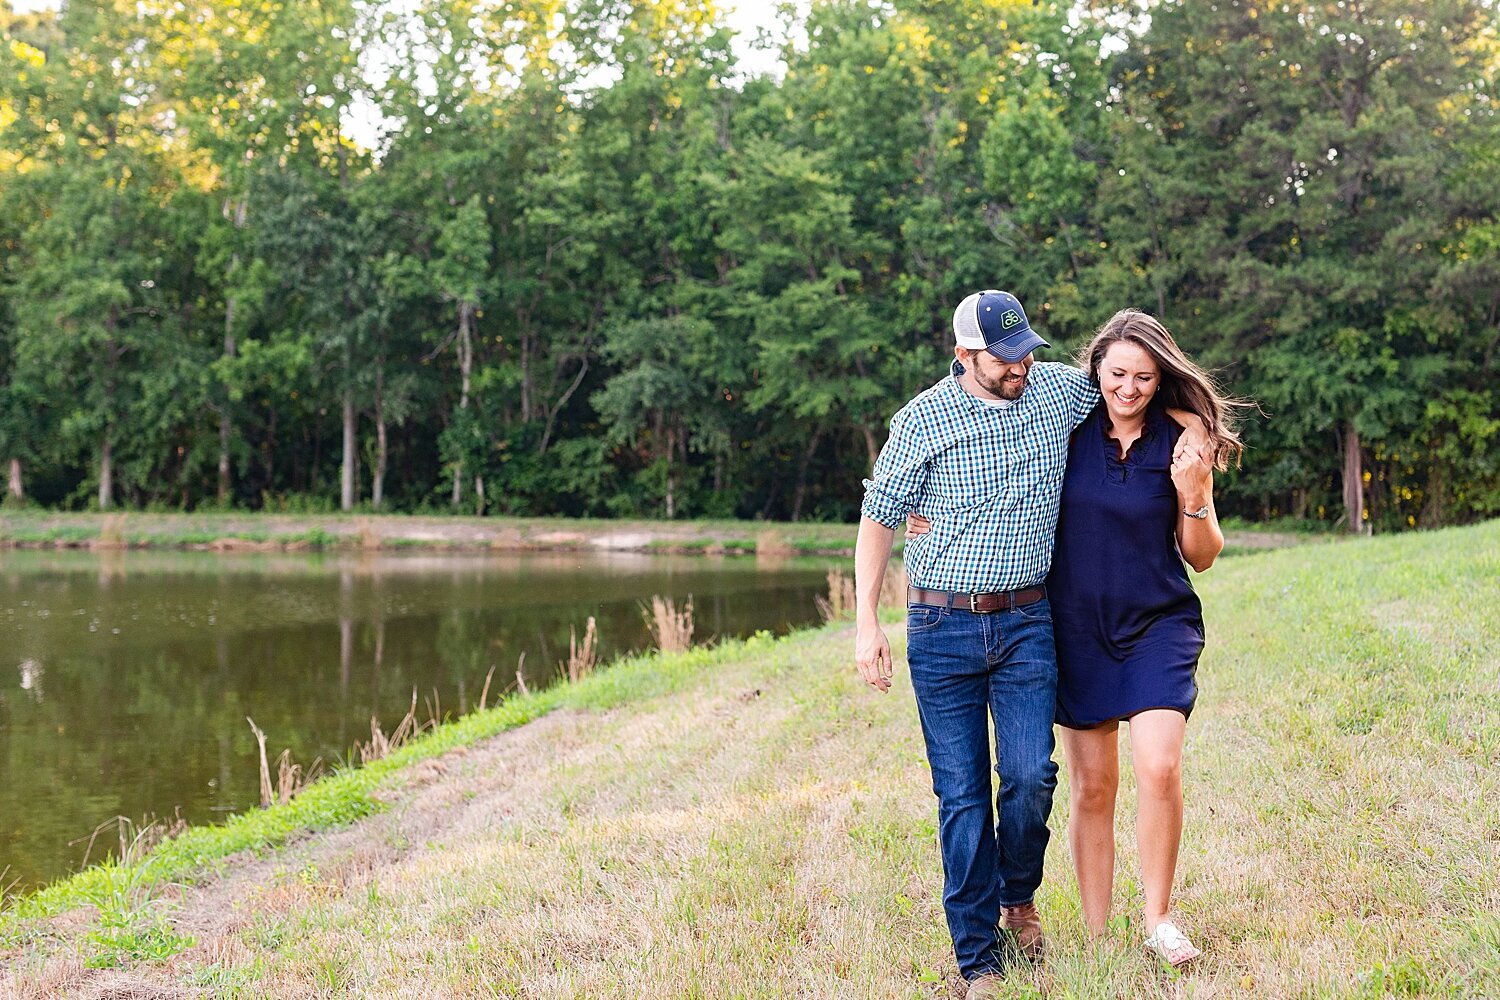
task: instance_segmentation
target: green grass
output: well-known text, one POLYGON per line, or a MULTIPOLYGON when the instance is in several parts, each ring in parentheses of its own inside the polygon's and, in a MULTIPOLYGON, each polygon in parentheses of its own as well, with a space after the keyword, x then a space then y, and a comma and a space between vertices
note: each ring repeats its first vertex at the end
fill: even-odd
MULTIPOLYGON (((788 523, 711 519, 676 521, 493 517, 252 512, 126 513, 53 512, 27 508, 0 510, 0 545, 41 546, 205 547, 238 543, 316 550, 380 548, 395 549, 576 549, 606 535, 644 535, 648 539, 636 546, 646 551, 728 554, 846 554, 853 551, 857 525, 810 522, 788 523)), ((1230 536, 1229 555, 1302 539, 1339 537, 1307 523, 1286 521, 1265 525, 1230 520, 1224 525, 1230 536)))
MULTIPOLYGON (((367 769, 334 775, 285 807, 249 814, 223 828, 190 831, 147 856, 153 886, 192 880, 243 860, 242 848, 283 861, 218 938, 194 942, 120 873, 88 872, 13 906, 0 925, 20 954, 75 953, 157 982, 257 995, 633 996, 935 998, 953 996, 929 775, 903 669, 891 696, 875 696, 853 677, 847 625, 665 658, 641 658, 442 728, 367 769), (413 764, 458 746, 433 794, 464 792, 435 827, 403 819, 419 793, 372 817, 413 764), (59 930, 42 917, 124 888, 128 934, 104 941, 59 930), (362 817, 389 861, 359 863, 317 838, 287 841, 362 817), (478 746, 485 738, 564 704, 580 711, 529 731, 531 742, 478 746)), ((1107 936, 1091 946, 1082 928, 1066 847, 1067 775, 1058 789, 1041 906, 1053 943, 1045 969, 1011 974, 1014 997, 1469 998, 1500 995, 1500 521, 1477 527, 1247 554, 1196 577, 1210 633, 1184 763, 1186 822, 1174 910, 1207 954, 1183 975, 1161 972, 1142 958, 1133 838, 1134 792, 1126 752, 1117 826, 1116 913, 1107 936)))
POLYGON ((720 520, 675 521, 542 518, 260 512, 142 513, 53 512, 30 508, 0 510, 0 544, 32 546, 201 547, 236 541, 315 549, 352 548, 537 548, 564 549, 584 547, 597 536, 622 534, 655 536, 641 547, 649 550, 755 552, 760 538, 772 532, 796 551, 814 552, 847 551, 853 547, 854 525, 809 523, 782 524, 754 521, 720 520))
POLYGON ((366 767, 343 769, 310 785, 292 801, 235 816, 222 825, 193 827, 135 859, 95 866, 35 892, 7 899, 0 915, 0 945, 26 934, 28 923, 82 904, 98 905, 101 900, 149 896, 150 887, 190 879, 212 871, 216 862, 242 851, 264 851, 299 835, 342 827, 382 808, 376 794, 389 779, 413 764, 519 726, 561 707, 599 710, 668 693, 688 683, 704 669, 779 641, 764 631, 747 639, 672 655, 646 654, 626 658, 576 683, 511 697, 496 706, 432 729, 366 767))

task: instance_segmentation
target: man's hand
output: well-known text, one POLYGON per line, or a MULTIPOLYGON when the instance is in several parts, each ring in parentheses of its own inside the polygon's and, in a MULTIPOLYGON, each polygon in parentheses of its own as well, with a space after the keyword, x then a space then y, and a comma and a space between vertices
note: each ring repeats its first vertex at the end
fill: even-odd
POLYGON ((887 637, 876 621, 859 623, 856 633, 856 658, 859 671, 862 677, 870 686, 883 693, 890 691, 893 672, 892 657, 887 637))
POLYGON ((1211 468, 1215 463, 1215 454, 1212 442, 1204 422, 1198 415, 1190 412, 1168 409, 1168 416, 1183 428, 1173 452, 1174 463, 1182 459, 1188 451, 1196 451, 1202 462, 1211 468))
POLYGON ((1212 468, 1203 458, 1201 452, 1186 448, 1180 455, 1175 455, 1170 472, 1174 485, 1187 507, 1194 509, 1202 506, 1212 494, 1212 468))
POLYGON ((856 664, 862 678, 878 691, 885 692, 890 689, 893 670, 889 642, 879 624, 879 596, 896 530, 862 515, 855 548, 856 592, 856 664))

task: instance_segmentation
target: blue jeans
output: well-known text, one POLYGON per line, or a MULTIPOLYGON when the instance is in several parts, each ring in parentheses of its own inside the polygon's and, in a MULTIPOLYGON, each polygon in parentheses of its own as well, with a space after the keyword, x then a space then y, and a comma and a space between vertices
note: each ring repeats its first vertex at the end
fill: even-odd
POLYGON ((959 968, 965 979, 1004 967, 996 929, 1001 907, 1030 902, 1040 884, 1057 768, 1052 758, 1057 668, 1049 602, 1044 601, 990 614, 923 605, 908 605, 908 661, 939 807, 939 836, 945 879, 943 902, 959 968), (997 827, 992 809, 988 720, 994 716, 996 770, 1000 778, 997 827))

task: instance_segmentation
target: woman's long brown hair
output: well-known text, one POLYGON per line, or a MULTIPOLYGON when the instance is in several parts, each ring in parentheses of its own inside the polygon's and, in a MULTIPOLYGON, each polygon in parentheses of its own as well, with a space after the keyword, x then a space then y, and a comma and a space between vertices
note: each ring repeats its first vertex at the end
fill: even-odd
POLYGON ((1119 341, 1128 341, 1144 349, 1157 363, 1161 379, 1154 401, 1164 407, 1190 411, 1203 419, 1213 449, 1214 467, 1223 472, 1232 460, 1237 467, 1245 446, 1234 429, 1234 410, 1254 407, 1254 403, 1228 396, 1220 389, 1211 376, 1188 358, 1165 327, 1153 316, 1135 309, 1125 309, 1118 312, 1105 323, 1079 355, 1078 361, 1095 385, 1099 385, 1099 367, 1110 345, 1119 341))

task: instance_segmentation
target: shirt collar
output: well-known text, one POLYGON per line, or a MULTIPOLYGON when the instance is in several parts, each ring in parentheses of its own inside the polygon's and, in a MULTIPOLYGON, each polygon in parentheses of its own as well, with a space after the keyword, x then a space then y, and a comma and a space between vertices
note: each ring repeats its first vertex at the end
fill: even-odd
POLYGON ((972 413, 1004 413, 1017 407, 1031 391, 1031 386, 1020 398, 1011 401, 1009 406, 998 407, 985 405, 973 396, 961 383, 960 378, 966 370, 960 361, 956 357, 951 360, 949 378, 945 380, 951 393, 962 406, 972 413))
POLYGON ((961 385, 961 376, 966 370, 958 358, 954 357, 950 363, 950 375, 948 380, 950 393, 962 406, 971 412, 979 412, 985 408, 961 385))

